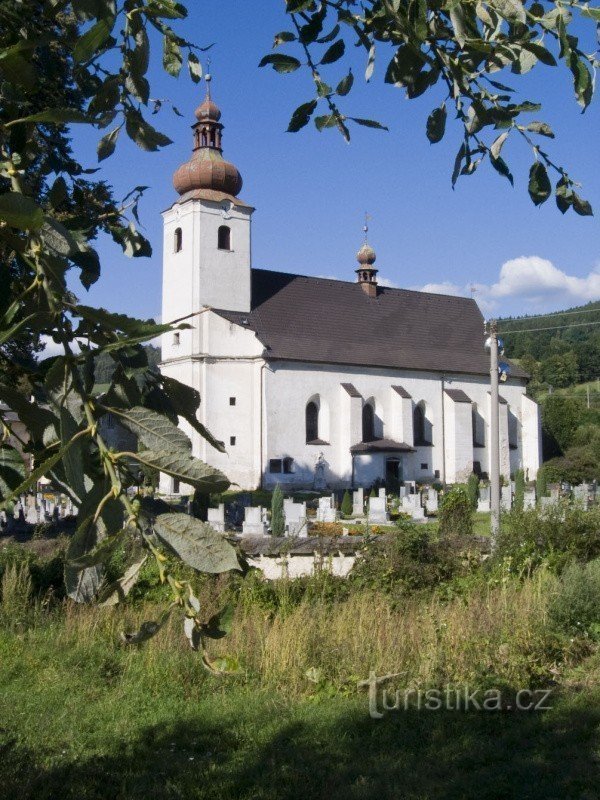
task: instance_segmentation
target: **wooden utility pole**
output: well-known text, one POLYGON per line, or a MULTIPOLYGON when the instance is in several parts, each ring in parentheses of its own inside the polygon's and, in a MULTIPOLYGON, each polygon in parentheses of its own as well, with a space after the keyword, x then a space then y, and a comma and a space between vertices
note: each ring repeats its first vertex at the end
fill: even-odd
POLYGON ((491 547, 493 551, 496 547, 500 523, 500 464, 499 441, 499 384, 498 361, 498 344, 497 321, 491 319, 489 328, 490 360, 491 399, 490 471, 491 532, 491 547))

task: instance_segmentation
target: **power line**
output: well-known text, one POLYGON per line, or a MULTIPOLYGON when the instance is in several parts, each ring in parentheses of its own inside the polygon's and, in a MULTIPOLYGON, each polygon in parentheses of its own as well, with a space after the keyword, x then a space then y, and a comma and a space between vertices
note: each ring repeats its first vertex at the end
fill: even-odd
POLYGON ((600 325, 600 321, 594 321, 596 322, 582 323, 576 323, 564 325, 539 328, 534 328, 522 329, 499 331, 499 334, 504 335, 508 335, 514 333, 536 332, 556 330, 579 327, 588 326, 600 325))
MULTIPOLYGON (((526 319, 531 319, 544 318, 559 317, 567 315, 578 315, 588 313, 600 313, 600 306, 593 309, 585 309, 577 311, 563 311, 551 312, 535 315, 527 315, 524 317, 516 318, 521 320, 526 319)), ((508 321, 506 317, 503 321, 508 321)))

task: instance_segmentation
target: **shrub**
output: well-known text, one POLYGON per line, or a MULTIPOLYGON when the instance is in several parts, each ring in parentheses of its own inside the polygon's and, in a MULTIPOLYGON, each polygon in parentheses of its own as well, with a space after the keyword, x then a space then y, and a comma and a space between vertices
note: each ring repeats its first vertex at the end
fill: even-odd
POLYGON ((572 563, 565 569, 560 583, 559 590, 550 605, 549 612, 550 621, 559 629, 569 634, 582 633, 600 640, 600 558, 586 564, 572 563))
POLYGON ((367 545, 361 559, 357 561, 348 579, 350 584, 361 589, 368 589, 405 594, 437 585, 444 580, 450 580, 463 563, 445 543, 432 541, 430 532, 423 526, 404 521, 397 523, 397 529, 394 533, 376 540, 367 545))
POLYGON ((441 536, 465 536, 472 535, 473 531, 473 509, 471 501, 467 491, 463 486, 454 486, 444 497, 441 503, 438 515, 439 523, 439 531, 441 536))
POLYGON ((466 489, 473 511, 476 511, 478 503, 479 493, 479 489, 480 479, 475 473, 471 473, 469 476, 466 489))
POLYGON ((547 476, 546 471, 544 466, 541 466, 538 470, 536 481, 536 492, 537 498, 538 504, 541 497, 547 496, 547 476))
POLYGON ((522 511, 524 507, 525 479, 524 471, 520 468, 515 474, 514 506, 516 510, 522 511))
POLYGON ((283 507, 283 495, 280 486, 277 485, 273 493, 271 503, 271 528, 273 536, 283 536, 285 531, 285 521, 283 507))
POLYGON ((353 511, 353 507, 352 498, 348 490, 346 490, 343 496, 341 507, 341 513, 347 517, 352 515, 353 511))
POLYGON ((585 562, 600 557, 600 508, 596 507, 587 511, 567 503, 561 503, 543 512, 533 509, 522 511, 513 510, 504 516, 495 554, 495 558, 509 563, 511 569, 522 575, 530 573, 545 562, 553 572, 561 572, 570 561, 575 560, 585 562))

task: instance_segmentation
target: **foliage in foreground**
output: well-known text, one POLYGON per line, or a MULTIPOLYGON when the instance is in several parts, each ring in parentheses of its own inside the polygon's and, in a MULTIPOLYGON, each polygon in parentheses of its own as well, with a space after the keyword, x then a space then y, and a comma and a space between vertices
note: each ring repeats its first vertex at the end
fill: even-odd
MULTIPOLYGON (((66 593, 79 602, 96 600, 107 606, 118 603, 131 591, 148 559, 153 562, 160 581, 171 587, 170 601, 155 619, 145 620, 137 631, 123 636, 128 643, 140 643, 153 636, 176 609, 183 615, 184 629, 192 649, 201 650, 206 667, 220 669, 206 655, 205 640, 223 635, 230 613, 207 619, 188 580, 181 580, 166 556, 174 555, 196 570, 214 573, 241 569, 234 546, 206 525, 164 504, 130 498, 127 490, 138 482, 140 471, 163 472, 205 494, 227 490, 229 483, 225 475, 192 456, 191 439, 176 425, 180 417, 219 451, 224 449, 196 419, 200 400, 198 392, 151 369, 144 344, 174 326, 135 319, 84 304, 66 287, 69 270, 79 269, 82 289, 88 289, 100 276, 100 263, 92 242, 99 231, 109 232, 129 256, 150 255, 150 246, 136 228, 138 200, 146 187, 135 187, 120 203, 114 202, 110 188, 85 181, 89 170, 71 154, 67 125, 76 124, 104 132, 98 144, 98 160, 110 157, 122 132, 144 150, 156 151, 171 142, 146 119, 162 105, 149 97, 150 33, 161 35, 163 68, 171 75, 179 74, 185 54, 192 79, 202 76, 195 47, 172 30, 172 21, 186 17, 186 9, 172 0, 129 0, 118 7, 111 0, 59 2, 4 0, 0 9, 0 348, 12 342, 13 348, 0 354, 0 400, 15 412, 31 436, 23 445, 34 457, 35 467, 29 476, 17 451, 6 442, 11 425, 1 418, 0 502, 7 503, 48 475, 78 506, 77 529, 68 547, 65 574, 66 593), (113 452, 101 435, 102 420, 109 414, 138 438, 136 452, 113 452), (41 337, 51 338, 61 348, 61 355, 34 363, 15 360, 13 346, 35 344, 41 337), (104 579, 104 569, 113 552, 124 545, 127 555, 123 573, 110 583, 104 579), (94 387, 98 363, 105 365, 108 358, 114 364, 108 389, 99 396, 94 387)), ((190 327, 188 322, 177 321, 177 327, 190 327)))
POLYGON ((273 42, 274 52, 262 58, 260 66, 271 65, 277 72, 288 74, 304 67, 314 80, 315 97, 296 108, 287 130, 294 133, 307 125, 319 107, 324 112, 313 117, 317 130, 337 128, 348 141, 351 123, 385 130, 381 122, 346 115, 339 108, 355 84, 352 69, 329 85, 329 66, 348 58, 347 45, 354 44, 364 52, 366 81, 371 80, 377 63, 382 62, 385 83, 403 89, 408 100, 430 92, 439 102, 427 119, 426 134, 431 144, 443 140, 448 119, 456 118, 462 137, 452 176, 453 186, 461 175, 472 175, 486 159, 497 172, 513 183, 513 176, 502 152, 509 138, 517 139, 531 149, 534 158, 529 173, 528 192, 535 206, 544 203, 553 193, 562 214, 571 208, 580 215, 592 215, 591 205, 576 193, 574 180, 550 157, 543 139, 555 138, 551 127, 545 122, 528 117, 542 109, 538 103, 518 98, 518 77, 536 68, 556 67, 560 60, 571 73, 576 101, 584 111, 593 99, 595 71, 598 65, 594 28, 600 17, 600 9, 575 0, 567 7, 559 0, 545 4, 520 0, 417 2, 378 0, 338 2, 334 0, 285 0, 291 29, 277 33, 273 42), (278 50, 283 46, 293 49, 295 56, 278 50), (585 34, 582 44, 572 31, 585 34), (553 191, 549 170, 557 180, 553 191))

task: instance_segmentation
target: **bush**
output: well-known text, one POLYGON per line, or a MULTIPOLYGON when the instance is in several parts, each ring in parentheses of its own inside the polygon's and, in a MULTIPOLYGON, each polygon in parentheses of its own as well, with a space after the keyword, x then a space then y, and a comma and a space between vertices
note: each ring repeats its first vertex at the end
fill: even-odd
POLYGON ((463 486, 455 486, 443 497, 438 514, 439 526, 440 535, 445 537, 454 536, 468 536, 473 534, 473 509, 471 500, 467 491, 463 486))
POLYGON ((520 511, 514 509, 504 516, 495 554, 495 559, 508 562, 510 569, 522 575, 528 574, 544 563, 554 572, 561 572, 568 563, 573 560, 584 562, 600 557, 600 507, 595 507, 588 511, 566 503, 560 503, 542 513, 535 509, 520 511))
POLYGON ((524 507, 525 479, 524 471, 520 468, 515 474, 514 506, 517 511, 522 511, 524 507))
POLYGON ((346 490, 343 496, 341 507, 341 513, 346 517, 352 516, 353 511, 353 505, 352 498, 348 490, 346 490))
POLYGON ((273 493, 271 503, 271 528, 273 536, 283 536, 285 532, 285 520, 283 508, 283 495, 280 486, 277 485, 273 493))
POLYGON ((536 481, 536 492, 538 504, 540 502, 540 498, 547 496, 547 474, 545 468, 545 466, 541 466, 538 470, 536 481))
POLYGON ((451 579, 462 567, 462 559, 455 554, 446 542, 437 542, 432 539, 429 531, 423 526, 408 522, 399 522, 395 533, 380 538, 367 545, 362 558, 357 561, 347 580, 351 586, 366 589, 404 594, 439 585, 443 581, 451 579))
POLYGON ((564 572, 560 584, 558 593, 551 603, 549 610, 550 621, 560 630, 568 634, 581 633, 588 635, 595 639, 600 640, 600 558, 584 565, 576 563, 570 564, 564 572))
POLYGON ((480 479, 475 473, 471 473, 469 476, 466 488, 469 498, 473 512, 477 510, 479 495, 479 489, 480 479))

